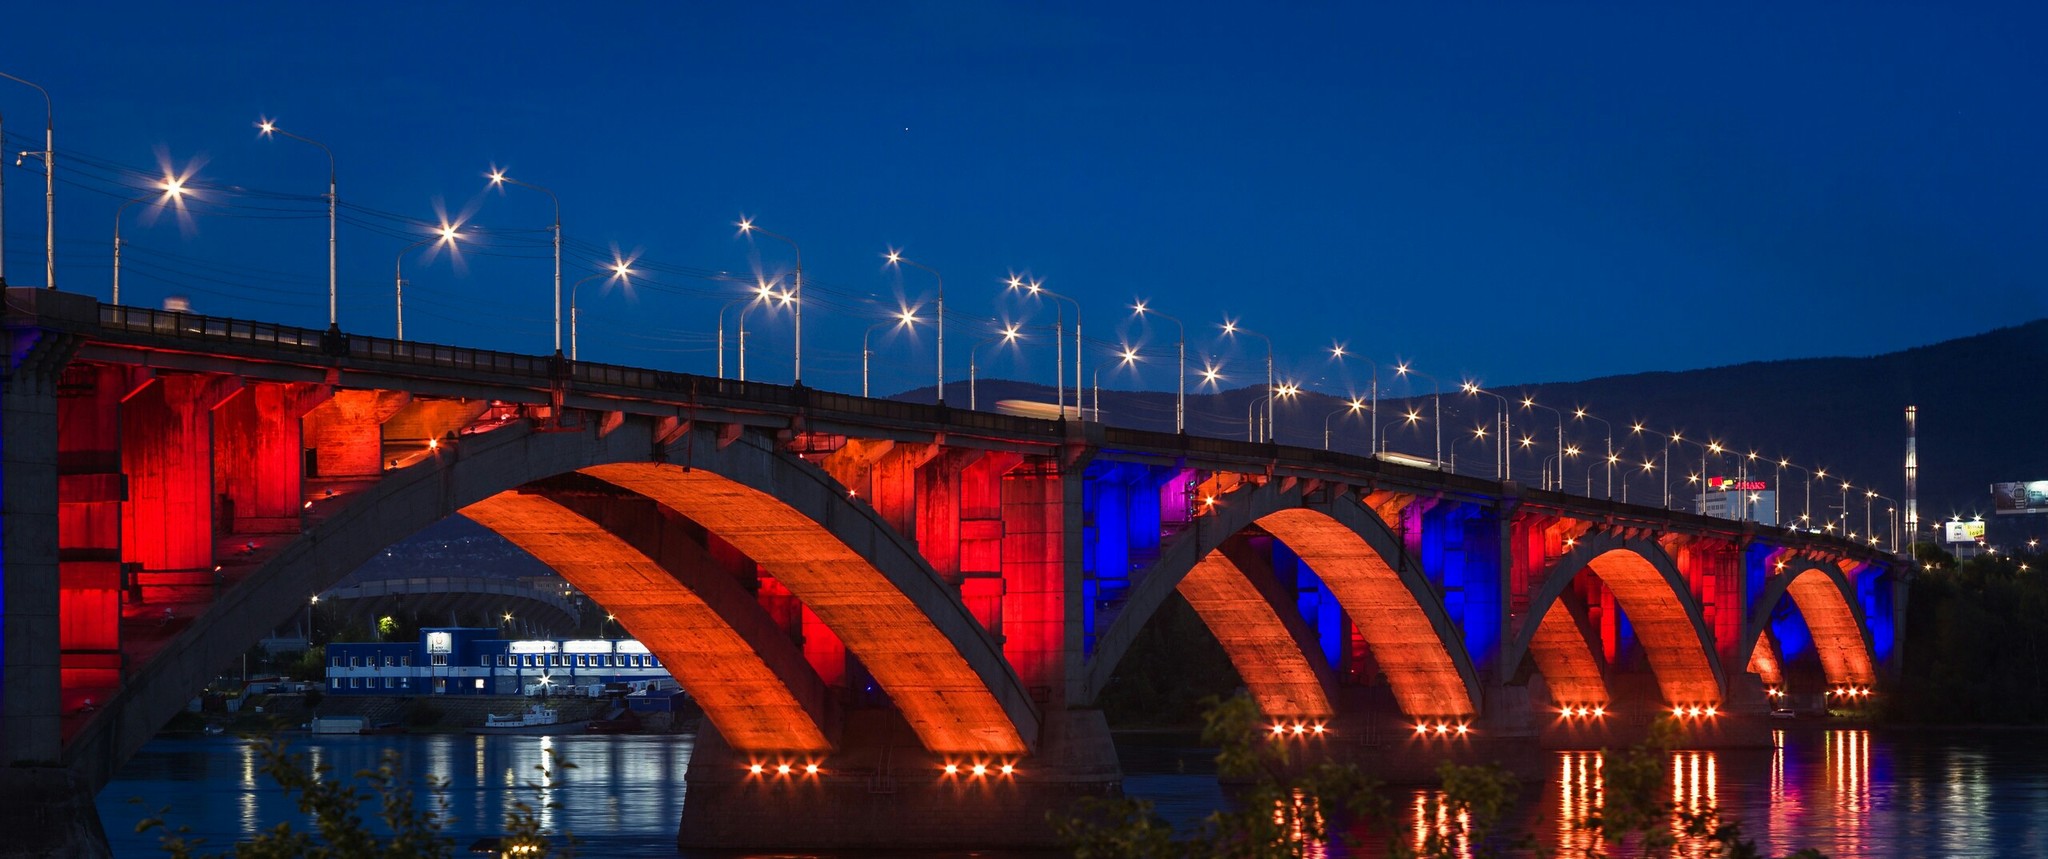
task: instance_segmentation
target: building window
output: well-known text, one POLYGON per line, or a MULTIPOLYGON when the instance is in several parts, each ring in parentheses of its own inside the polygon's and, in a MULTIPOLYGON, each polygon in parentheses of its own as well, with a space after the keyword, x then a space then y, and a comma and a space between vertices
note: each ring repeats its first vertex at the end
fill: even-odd
POLYGON ((474 688, 478 690, 483 690, 485 687, 485 680, 481 678, 477 678, 474 684, 474 688))
POLYGON ((485 667, 487 668, 491 666, 490 656, 481 656, 479 659, 479 663, 480 667, 485 667))
POLYGON ((443 666, 447 665, 447 654, 433 654, 430 659, 432 665, 437 666, 443 666))
POLYGON ((349 667, 360 667, 360 657, 356 656, 349 656, 349 667))
POLYGON ((361 677, 350 677, 350 688, 361 688, 361 677))
POLYGON ((501 654, 496 656, 496 665, 499 667, 506 667, 506 657, 501 654))
POLYGON ((337 690, 341 688, 341 678, 330 678, 330 687, 337 690))
POLYGON ((399 664, 403 667, 410 667, 410 655, 402 655, 399 659, 399 664))
POLYGON ((343 659, 339 656, 334 656, 331 661, 331 665, 334 667, 342 667, 343 663, 343 659))

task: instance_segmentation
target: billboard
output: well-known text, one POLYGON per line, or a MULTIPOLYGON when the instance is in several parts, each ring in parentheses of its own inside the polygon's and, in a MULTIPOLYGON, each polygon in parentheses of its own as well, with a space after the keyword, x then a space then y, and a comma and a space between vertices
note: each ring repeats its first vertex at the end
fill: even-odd
POLYGON ((1771 489, 1769 484, 1760 479, 1744 480, 1732 477, 1718 476, 1709 476, 1707 480, 1707 490, 1711 492, 1763 491, 1771 489))
POLYGON ((1946 523, 1946 543, 1975 543, 1984 538, 1986 523, 1980 519, 1972 521, 1951 521, 1946 523))
POLYGON ((2048 513, 2048 480, 2020 483, 1996 483, 1991 485, 1994 510, 1999 514, 2048 513))

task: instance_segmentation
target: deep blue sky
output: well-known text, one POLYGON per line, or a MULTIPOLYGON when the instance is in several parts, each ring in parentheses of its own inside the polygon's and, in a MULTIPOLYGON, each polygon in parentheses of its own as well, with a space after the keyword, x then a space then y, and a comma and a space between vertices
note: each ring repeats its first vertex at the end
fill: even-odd
MULTIPOLYGON (((204 157, 200 181, 311 196, 323 190, 325 164, 311 146, 257 139, 251 123, 261 114, 334 147, 345 202, 431 220, 437 197, 456 212, 475 199, 493 162, 560 193, 569 241, 639 252, 643 261, 702 271, 786 267, 783 248, 735 241, 732 222, 742 211, 802 242, 816 299, 806 316, 807 382, 857 390, 862 296, 928 303, 929 280, 883 270, 878 254, 893 244, 948 276, 948 377, 963 379, 972 320, 1030 308, 998 297, 1003 274, 1028 270, 1082 303, 1090 335, 1115 342, 1134 295, 1184 319, 1196 355, 1226 312, 1278 342, 1284 372, 1346 387, 1319 353, 1334 337, 1382 362, 1403 356, 1446 381, 1531 382, 1782 357, 1882 352, 2041 316, 2048 182, 2042 11, 1849 6, 1671 11, 1602 6, 1427 4, 1427 8, 1171 4, 1119 9, 1027 3, 937 2, 890 6, 739 3, 569 7, 532 4, 17 4, 0 33, 0 69, 44 84, 57 96, 60 176, 106 189, 66 152, 137 166, 204 157)), ((124 298, 150 306, 177 292, 206 312, 324 325, 325 231, 318 200, 222 199, 246 208, 204 211, 184 224, 130 214, 124 298)), ((549 272, 543 235, 497 233, 493 251, 409 264, 409 336, 536 353, 548 350, 549 272)), ((667 273, 632 297, 586 291, 583 358, 709 372, 718 291, 739 287, 667 273)), ((341 225, 343 327, 389 334, 396 222, 341 225)), ((115 196, 59 186, 60 286, 106 295, 115 196)), ((6 162, 6 272, 16 285, 42 282, 40 176, 6 162)), ((910 341, 877 336, 877 389, 889 392, 929 381, 929 328, 910 341)), ((518 189, 484 201, 473 222, 503 231, 547 226, 547 198, 518 189)), ((789 377, 787 318, 755 322, 750 372, 774 380, 789 377)), ((31 89, 0 81, 9 139, 40 133, 42 105, 31 89)), ((1043 338, 992 372, 1050 381, 1052 357, 1043 338)), ((1143 385, 1171 389, 1171 341, 1153 335, 1143 385)), ((1233 383, 1253 380, 1251 351, 1223 347, 1233 383)), ((573 254, 565 278, 593 270, 573 254)))

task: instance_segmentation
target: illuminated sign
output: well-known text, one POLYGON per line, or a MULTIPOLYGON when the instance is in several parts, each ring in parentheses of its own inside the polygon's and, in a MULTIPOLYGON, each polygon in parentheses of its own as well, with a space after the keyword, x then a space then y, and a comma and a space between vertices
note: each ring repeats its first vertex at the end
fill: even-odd
POLYGON ((1985 534, 1986 523, 1980 519, 1973 521, 1952 521, 1946 523, 1946 541, 1950 543, 1975 543, 1984 538, 1985 534))
POLYGON ((1712 491, 1763 491, 1770 488, 1766 481, 1758 480, 1741 480, 1734 478, 1719 476, 1712 476, 1707 479, 1707 490, 1712 491))
POLYGON ((429 632, 426 636, 427 652, 431 654, 449 654, 452 650, 452 638, 450 633, 444 632, 429 632))
POLYGON ((508 648, 510 653, 517 654, 548 654, 560 652, 559 643, 552 641, 530 640, 512 641, 508 648))
POLYGON ((617 646, 617 652, 630 654, 637 653, 643 654, 649 652, 646 646, 642 643, 636 640, 620 641, 617 646))
POLYGON ((1993 483, 1991 488, 1994 510, 1998 514, 2048 513, 2048 480, 2020 483, 1993 483))
POLYGON ((610 642, 605 640, 574 640, 563 643, 563 652, 570 653, 612 653, 612 646, 610 642))

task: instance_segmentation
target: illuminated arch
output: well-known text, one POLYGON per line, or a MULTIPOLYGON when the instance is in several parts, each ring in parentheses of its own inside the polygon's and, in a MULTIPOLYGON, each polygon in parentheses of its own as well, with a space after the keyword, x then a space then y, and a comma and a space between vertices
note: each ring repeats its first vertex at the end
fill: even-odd
POLYGON ((704 576, 666 566, 600 522, 545 496, 512 490, 466 506, 459 512, 501 535, 554 570, 611 613, 663 662, 729 744, 742 751, 822 752, 830 749, 825 719, 826 689, 799 649, 737 581, 714 569, 704 576))
POLYGON ((1757 675, 1760 681, 1768 687, 1783 687, 1785 683, 1783 664, 1775 638, 1766 629, 1761 635, 1757 636, 1746 666, 1748 672, 1757 675))
MULTIPOLYGON (((1182 589, 1183 581, 1231 538, 1257 525, 1280 541, 1316 573, 1352 620, 1368 644, 1403 712, 1411 716, 1467 716, 1478 712, 1479 684, 1459 637, 1433 588, 1412 561, 1396 567, 1386 559, 1404 557, 1398 538, 1375 514, 1348 495, 1325 492, 1307 496, 1297 487, 1284 489, 1270 483, 1243 486, 1225 495, 1164 547, 1161 556, 1133 587, 1123 610, 1098 640, 1078 700, 1090 701, 1109 680, 1142 626, 1173 591, 1182 589)), ((1318 659, 1289 642, 1287 647, 1225 649, 1249 686, 1257 676, 1303 675, 1293 661, 1318 659)), ((1220 574, 1220 568, 1207 563, 1208 572, 1220 574)))
MULTIPOLYGON (((1599 656, 1600 644, 1591 627, 1586 607, 1576 594, 1566 590, 1543 615, 1529 644, 1529 661, 1517 664, 1524 675, 1530 667, 1542 675, 1553 702, 1562 705, 1604 705, 1612 703, 1604 665, 1599 656)), ((1520 676, 1518 682, 1525 681, 1527 676, 1520 676)))
POLYGON ((1713 703, 1721 701, 1725 682, 1704 617, 1674 562, 1654 543, 1644 540, 1627 540, 1604 531, 1582 536, 1544 575, 1540 588, 1530 596, 1529 613, 1537 622, 1525 624, 1509 651, 1508 665, 1517 665, 1530 656, 1543 621, 1579 572, 1588 570, 1603 582, 1626 614, 1647 655, 1661 691, 1669 703, 1713 703))
MULTIPOLYGON (((622 482, 686 486, 705 495, 674 508, 712 530, 731 527, 735 545, 784 577, 836 582, 827 567, 858 559, 867 588, 884 581, 898 592, 876 619, 877 629, 900 631, 904 605, 923 611, 929 630, 909 637, 923 652, 890 640, 864 658, 929 749, 936 752, 1021 753, 1038 734, 1039 715, 999 649, 955 595, 906 542, 817 468, 754 433, 725 434, 717 426, 686 424, 658 441, 659 422, 635 418, 610 426, 541 433, 521 422, 463 438, 383 476, 330 509, 309 514, 306 528, 217 598, 207 610, 137 669, 64 747, 64 762, 101 786, 226 662, 253 645, 257 636, 301 611, 308 596, 325 589, 393 543, 463 508, 532 481, 581 470, 612 474, 622 482), (765 525, 734 521, 717 509, 721 503, 772 516, 765 525), (759 543, 788 538, 808 556, 762 549, 759 543), (903 690, 889 688, 885 675, 907 680, 903 690), (90 773, 78 764, 96 762, 90 773)), ((888 637, 881 634, 859 636, 865 643, 888 637)))
POLYGON ((1861 604, 1856 600, 1854 586, 1840 568, 1804 558, 1786 559, 1782 568, 1773 570, 1762 591, 1756 595, 1743 641, 1755 641, 1767 633, 1772 615, 1782 599, 1790 596, 1806 625, 1828 683, 1842 685, 1875 685, 1877 679, 1870 634, 1861 604))

